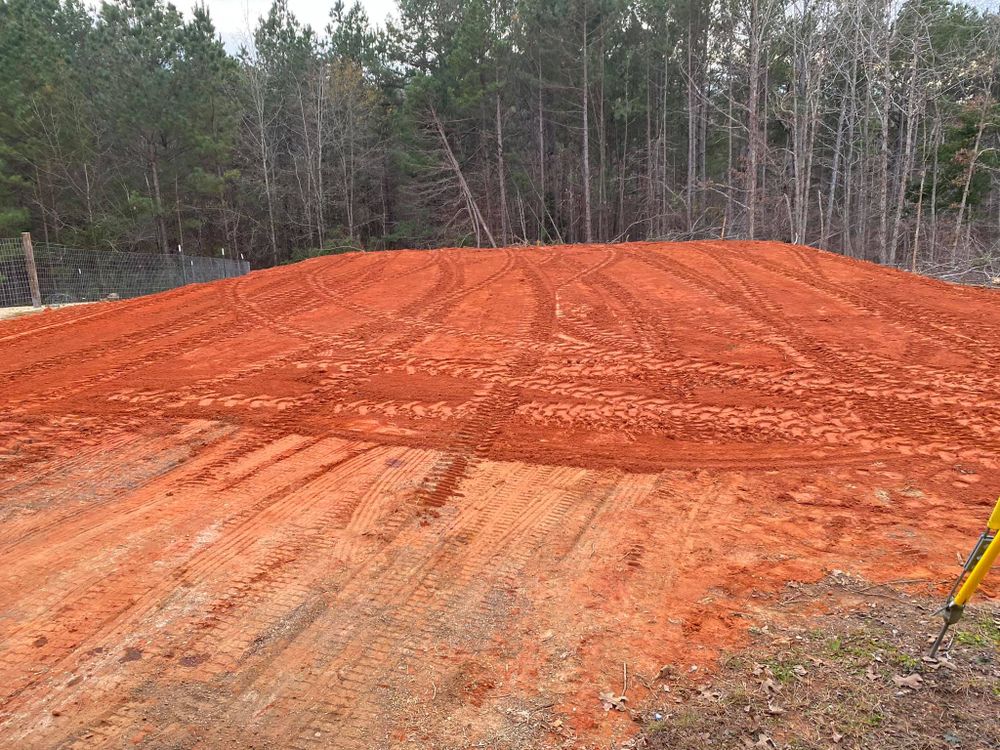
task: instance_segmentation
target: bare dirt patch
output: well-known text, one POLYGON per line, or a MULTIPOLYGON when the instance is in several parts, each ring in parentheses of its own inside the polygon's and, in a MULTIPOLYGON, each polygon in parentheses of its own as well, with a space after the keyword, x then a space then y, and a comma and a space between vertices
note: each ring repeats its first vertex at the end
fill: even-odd
POLYGON ((0 325, 0 744, 13 747, 609 747, 629 741, 641 727, 625 712, 603 709, 597 694, 620 689, 623 667, 650 680, 665 663, 714 668, 721 653, 738 653, 776 609, 789 582, 814 583, 836 569, 878 584, 897 579, 928 581, 940 594, 986 517, 1000 485, 1000 307, 996 293, 932 282, 804 248, 776 244, 710 242, 356 254, 325 258, 135 300, 69 308, 0 325))

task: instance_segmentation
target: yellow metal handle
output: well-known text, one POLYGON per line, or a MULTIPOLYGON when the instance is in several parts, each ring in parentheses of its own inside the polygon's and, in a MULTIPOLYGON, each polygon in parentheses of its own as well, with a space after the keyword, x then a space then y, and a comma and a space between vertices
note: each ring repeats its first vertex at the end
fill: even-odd
POLYGON ((995 533, 1000 530, 1000 498, 998 498, 997 502, 988 520, 987 525, 990 530, 995 533))
POLYGON ((1000 554, 1000 533, 994 538, 953 599, 953 603, 963 607, 975 591, 984 577, 1000 554))

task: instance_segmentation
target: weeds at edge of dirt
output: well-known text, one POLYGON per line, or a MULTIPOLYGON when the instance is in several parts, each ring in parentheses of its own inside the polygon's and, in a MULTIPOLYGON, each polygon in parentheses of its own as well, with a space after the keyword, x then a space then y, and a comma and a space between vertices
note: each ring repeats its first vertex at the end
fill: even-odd
POLYGON ((644 729, 622 747, 660 750, 764 748, 802 750, 817 748, 983 749, 1000 747, 1000 607, 980 599, 956 628, 950 651, 936 664, 925 659, 928 634, 939 628, 939 619, 931 615, 937 602, 930 598, 912 598, 886 587, 878 587, 883 595, 874 600, 857 593, 869 591, 831 579, 799 590, 809 598, 825 596, 827 614, 767 613, 746 647, 721 657, 718 669, 708 677, 669 671, 634 716, 644 729))

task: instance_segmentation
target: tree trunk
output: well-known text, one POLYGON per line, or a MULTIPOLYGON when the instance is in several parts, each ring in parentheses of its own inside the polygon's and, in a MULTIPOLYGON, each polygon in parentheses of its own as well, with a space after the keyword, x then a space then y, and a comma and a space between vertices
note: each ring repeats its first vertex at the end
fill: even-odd
POLYGON ((747 108, 748 116, 747 168, 746 185, 747 237, 751 240, 755 239, 758 191, 760 113, 759 112, 761 65, 761 37, 760 0, 751 0, 750 6, 748 96, 747 108))
MULTIPOLYGON (((843 138, 849 97, 844 94, 841 98, 833 156, 829 193, 827 198, 826 217, 822 230, 820 246, 829 250, 829 239, 831 231, 833 214, 839 179, 843 138)), ((850 75, 855 76, 854 64, 850 75)))
POLYGON ((583 37, 582 54, 583 74, 582 97, 582 153, 584 220, 584 236, 587 243, 593 243, 591 203, 591 181, 589 151, 589 94, 587 20, 585 12, 583 22, 583 37))
POLYGON ((597 114, 598 120, 599 160, 598 199, 598 238, 602 241, 607 239, 607 216, 608 212, 607 199, 607 141, 605 107, 605 84, 606 72, 605 49, 605 28, 602 22, 600 36, 599 55, 600 67, 599 65, 600 79, 597 114))
POLYGON ((160 184, 158 169, 158 160, 154 143, 150 140, 149 145, 149 165, 151 173, 154 196, 154 205, 161 249, 164 253, 168 252, 168 243, 164 217, 163 214, 160 184))
POLYGON ((502 244, 507 245, 509 236, 508 225, 508 211, 506 185, 506 170, 504 160, 503 133, 502 127, 501 104, 499 93, 497 93, 495 101, 496 105, 496 143, 497 181, 499 188, 500 211, 501 219, 500 231, 502 244))
POLYGON ((693 238, 694 226, 694 194, 696 181, 697 159, 697 116, 695 81, 694 79, 693 21, 689 18, 687 38, 687 66, 686 81, 688 138, 687 161, 687 180, 685 192, 685 215, 688 235, 693 238))
POLYGON ((543 98, 542 71, 541 61, 539 59, 538 68, 538 83, 537 106, 538 112, 537 123, 539 158, 539 189, 540 193, 539 224, 538 242, 543 242, 546 235, 546 218, 548 214, 548 208, 546 200, 546 166, 543 98))
POLYGON ((877 204, 878 219, 876 244, 881 262, 886 263, 890 261, 888 230, 889 164, 889 114, 892 98, 892 91, 889 66, 891 34, 889 28, 890 19, 886 18, 886 23, 883 53, 880 62, 883 97, 879 113, 879 137, 878 142, 879 156, 877 169, 878 173, 877 204))
POLYGON ((431 116, 445 153, 447 161, 459 185, 460 190, 465 200, 471 221, 478 232, 480 228, 486 235, 492 247, 497 246, 494 238, 480 211, 459 164, 452 150, 441 122, 435 110, 431 109, 431 116))
POLYGON ((975 171, 976 164, 980 155, 982 136, 986 128, 989 96, 984 94, 980 118, 977 129, 972 152, 968 159, 968 165, 963 183, 962 195, 959 205, 951 253, 951 259, 953 264, 957 262, 958 248, 961 238, 963 223, 968 201, 972 181, 975 171))
POLYGON ((902 157, 902 164, 898 181, 890 246, 890 264, 895 265, 897 258, 898 243, 902 233, 902 225, 906 191, 909 176, 912 172, 915 155, 915 133, 921 104, 918 100, 917 71, 918 52, 916 39, 914 40, 911 67, 906 117, 905 140, 902 157))

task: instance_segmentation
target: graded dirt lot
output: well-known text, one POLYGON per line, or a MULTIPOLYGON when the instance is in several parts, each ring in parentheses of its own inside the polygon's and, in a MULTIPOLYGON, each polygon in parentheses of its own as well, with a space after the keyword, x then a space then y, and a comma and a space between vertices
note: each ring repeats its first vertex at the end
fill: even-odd
POLYGON ((692 243, 352 254, 320 259, 134 300, 48 312, 0 323, 0 747, 169 747, 174 748, 605 747, 635 730, 626 713, 603 710, 598 693, 621 690, 624 677, 636 697, 663 664, 710 669, 718 650, 743 643, 755 615, 790 581, 814 582, 836 569, 876 582, 945 581, 980 530, 1000 486, 1000 293, 955 287, 804 248, 766 243, 692 243))

